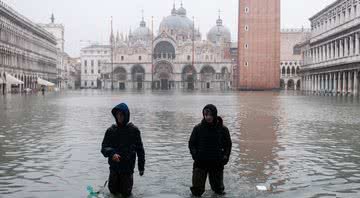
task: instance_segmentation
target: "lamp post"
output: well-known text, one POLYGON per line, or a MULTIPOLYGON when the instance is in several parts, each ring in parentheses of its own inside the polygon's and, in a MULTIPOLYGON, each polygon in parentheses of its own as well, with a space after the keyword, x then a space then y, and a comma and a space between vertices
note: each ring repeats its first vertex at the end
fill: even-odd
POLYGON ((113 77, 113 57, 114 59, 113 52, 113 46, 114 48, 113 44, 114 42, 113 27, 113 19, 111 16, 111 36, 110 40, 111 50, 111 90, 114 90, 113 77))
POLYGON ((113 77, 113 70, 114 72, 113 67, 113 45, 111 42, 111 90, 114 90, 113 77))
POLYGON ((152 39, 151 43, 152 41, 151 54, 151 89, 154 89, 154 83, 153 79, 154 71, 154 31, 153 24, 154 20, 153 19, 154 17, 152 16, 152 39))

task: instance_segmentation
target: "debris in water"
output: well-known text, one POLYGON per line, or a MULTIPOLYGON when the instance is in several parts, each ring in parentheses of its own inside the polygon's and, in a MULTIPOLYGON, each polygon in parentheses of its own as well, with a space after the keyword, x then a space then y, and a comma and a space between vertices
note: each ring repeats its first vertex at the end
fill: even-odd
POLYGON ((256 186, 257 190, 262 191, 267 191, 267 187, 266 186, 258 185, 256 186))

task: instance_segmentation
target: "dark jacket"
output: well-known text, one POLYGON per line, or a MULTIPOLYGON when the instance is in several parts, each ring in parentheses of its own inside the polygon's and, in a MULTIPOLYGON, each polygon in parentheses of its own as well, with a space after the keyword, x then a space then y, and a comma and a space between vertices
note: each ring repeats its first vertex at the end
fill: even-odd
POLYGON ((141 137, 141 134, 138 128, 132 123, 128 123, 129 121, 130 112, 125 104, 120 104, 113 109, 112 112, 117 123, 115 114, 119 111, 123 112, 125 116, 125 126, 119 126, 119 124, 113 125, 106 131, 104 139, 103 139, 101 152, 104 156, 108 158, 108 162, 111 170, 116 171, 122 173, 133 173, 135 168, 136 154, 138 157, 138 167, 139 171, 144 171, 145 161, 145 154, 141 137), (120 162, 116 162, 112 160, 113 154, 119 154, 121 157, 120 162))
POLYGON ((228 163, 231 151, 232 145, 230 134, 228 128, 224 126, 221 117, 217 117, 215 124, 209 124, 204 120, 199 124, 195 126, 192 132, 189 142, 189 149, 196 166, 203 168, 214 166, 217 167, 222 167, 228 163))

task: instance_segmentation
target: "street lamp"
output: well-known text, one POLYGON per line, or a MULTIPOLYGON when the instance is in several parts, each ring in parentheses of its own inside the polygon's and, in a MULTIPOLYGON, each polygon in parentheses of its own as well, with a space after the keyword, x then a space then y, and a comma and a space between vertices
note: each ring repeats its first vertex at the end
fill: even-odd
POLYGON ((113 77, 113 70, 114 72, 113 67, 113 57, 114 59, 113 54, 113 43, 111 43, 111 90, 114 90, 113 77))
POLYGON ((111 90, 114 90, 113 79, 113 57, 114 59, 113 55, 114 41, 113 26, 113 18, 111 15, 111 34, 110 38, 111 52, 111 71, 112 69, 111 74, 111 90))

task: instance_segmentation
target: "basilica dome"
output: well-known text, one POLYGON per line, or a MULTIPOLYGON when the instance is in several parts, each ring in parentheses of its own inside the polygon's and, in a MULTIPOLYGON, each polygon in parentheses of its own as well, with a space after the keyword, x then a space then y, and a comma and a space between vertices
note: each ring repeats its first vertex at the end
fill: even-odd
POLYGON ((231 35, 230 31, 227 27, 223 26, 223 22, 220 16, 216 23, 216 24, 217 25, 210 29, 210 30, 207 35, 207 39, 212 42, 214 43, 221 42, 231 42, 231 35))
POLYGON ((143 18, 141 22, 140 21, 140 26, 136 29, 135 30, 132 34, 131 37, 132 35, 132 40, 136 41, 140 40, 145 41, 151 40, 152 34, 150 29, 146 27, 146 23, 143 18))
POLYGON ((164 31, 170 33, 171 35, 181 33, 187 33, 192 32, 193 27, 193 23, 186 15, 186 9, 182 7, 177 10, 176 10, 174 5, 174 7, 171 12, 170 16, 164 18, 160 24, 160 28, 159 29, 160 33, 164 31))

